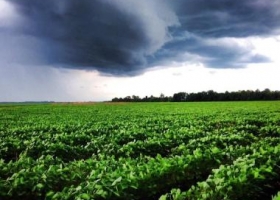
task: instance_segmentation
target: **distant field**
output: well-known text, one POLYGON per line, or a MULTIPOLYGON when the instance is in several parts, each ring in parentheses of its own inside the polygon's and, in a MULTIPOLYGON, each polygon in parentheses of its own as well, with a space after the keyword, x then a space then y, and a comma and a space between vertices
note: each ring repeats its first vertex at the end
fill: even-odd
POLYGON ((195 199, 207 199, 211 200, 230 199, 254 199, 258 200, 272 199, 280 189, 280 101, 268 102, 219 102, 187 103, 80 103, 62 104, 58 103, 42 104, 13 105, 7 104, 0 105, 0 199, 120 199, 124 200, 141 199, 195 199))

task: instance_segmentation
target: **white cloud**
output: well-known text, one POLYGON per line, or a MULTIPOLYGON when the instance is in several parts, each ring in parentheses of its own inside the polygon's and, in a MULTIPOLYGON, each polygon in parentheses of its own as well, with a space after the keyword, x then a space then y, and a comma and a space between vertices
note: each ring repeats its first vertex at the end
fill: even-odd
POLYGON ((17 23, 19 23, 20 19, 19 15, 17 13, 12 5, 8 2, 4 0, 0 0, 0 28, 3 27, 7 27, 11 28, 12 27, 17 23))
MULTIPOLYGON (((251 38, 251 42, 254 46, 254 51, 261 54, 266 56, 270 58, 274 63, 280 64, 280 58, 279 54, 280 50, 280 35, 272 37, 264 37, 266 38, 258 37, 253 37, 251 38)), ((280 65, 278 65, 279 66, 280 68, 280 65)))
POLYGON ((266 56, 272 60, 274 62, 280 62, 279 51, 280 53, 280 35, 276 36, 262 37, 253 36, 244 38, 231 38, 227 37, 215 39, 207 39, 205 40, 206 44, 222 46, 230 47, 234 47, 235 46, 248 51, 251 51, 251 54, 258 54, 266 56))

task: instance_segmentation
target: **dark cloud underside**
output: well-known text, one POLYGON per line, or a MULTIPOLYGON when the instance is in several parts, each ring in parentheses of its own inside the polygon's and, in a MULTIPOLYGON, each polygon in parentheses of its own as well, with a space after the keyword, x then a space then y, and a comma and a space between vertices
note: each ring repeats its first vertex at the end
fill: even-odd
POLYGON ((263 0, 244 0, 240 1, 224 0, 187 0, 185 1, 176 1, 175 6, 182 25, 181 29, 188 30, 199 35, 205 36, 218 37, 226 36, 227 37, 243 37, 255 35, 270 34, 276 29, 279 29, 280 23, 279 21, 280 17, 280 2, 277 0, 271 0, 267 1, 263 0))
POLYGON ((50 64, 54 66, 91 70, 95 69, 102 73, 120 76, 136 75, 157 64, 164 64, 172 60, 184 59, 181 55, 188 53, 204 59, 198 60, 209 67, 221 68, 226 67, 243 67, 246 63, 257 62, 265 62, 269 60, 261 55, 252 55, 250 50, 233 44, 228 46, 210 44, 205 41, 228 37, 268 36, 275 34, 280 28, 280 4, 278 0, 267 1, 263 0, 245 0, 241 1, 223 0, 178 0, 174 1, 162 0, 144 0, 140 1, 136 0, 46 0, 42 1, 34 0, 6 0, 12 3, 18 13, 23 19, 23 23, 13 29, 14 34, 23 35, 34 38, 40 42, 39 49, 44 58, 40 60, 44 64, 50 64))

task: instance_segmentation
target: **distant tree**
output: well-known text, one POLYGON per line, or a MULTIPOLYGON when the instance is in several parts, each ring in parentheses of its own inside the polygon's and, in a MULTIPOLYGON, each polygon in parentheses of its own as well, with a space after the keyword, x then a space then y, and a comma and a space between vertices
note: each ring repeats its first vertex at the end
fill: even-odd
POLYGON ((165 101, 165 95, 162 93, 161 92, 159 99, 161 102, 165 101))
POLYGON ((270 89, 266 89, 262 91, 258 90, 252 91, 254 90, 241 90, 233 92, 229 92, 227 91, 223 93, 218 93, 212 90, 205 91, 196 93, 189 93, 183 92, 175 93, 172 97, 168 97, 161 93, 159 97, 154 97, 152 94, 150 97, 146 96, 142 99, 138 96, 134 95, 125 97, 126 98, 118 98, 116 97, 111 100, 114 102, 163 102, 172 101, 176 102, 193 101, 237 101, 260 100, 280 100, 280 91, 271 91, 270 89))
POLYGON ((177 102, 181 102, 186 101, 187 97, 187 93, 185 92, 178 92, 180 93, 175 93, 173 96, 173 101, 177 102))
POLYGON ((132 96, 132 101, 134 101, 139 102, 141 99, 139 96, 133 95, 132 96))
POLYGON ((128 102, 132 101, 132 100, 131 96, 126 96, 124 99, 124 101, 128 102))
POLYGON ((120 100, 120 99, 116 97, 112 99, 112 102, 119 102, 120 100))

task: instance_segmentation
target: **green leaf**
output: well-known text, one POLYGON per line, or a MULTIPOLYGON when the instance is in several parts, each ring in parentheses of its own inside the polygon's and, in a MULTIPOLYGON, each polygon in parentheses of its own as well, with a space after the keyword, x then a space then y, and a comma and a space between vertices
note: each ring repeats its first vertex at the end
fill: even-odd
POLYGON ((41 189, 45 186, 41 183, 39 183, 35 186, 39 189, 41 189))
POLYGON ((90 195, 85 193, 84 192, 81 196, 82 200, 83 199, 89 200, 90 199, 90 195))
POLYGON ((76 191, 78 191, 82 189, 81 185, 80 187, 79 185, 76 189, 76 191))
POLYGON ((53 191, 49 191, 46 195, 46 197, 47 197, 51 198, 55 193, 53 191))
POLYGON ((123 177, 118 177, 112 184, 112 186, 114 186, 123 179, 121 178, 123 177))

